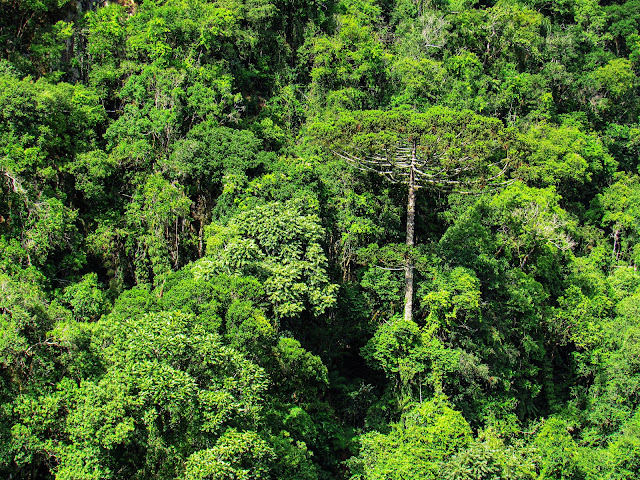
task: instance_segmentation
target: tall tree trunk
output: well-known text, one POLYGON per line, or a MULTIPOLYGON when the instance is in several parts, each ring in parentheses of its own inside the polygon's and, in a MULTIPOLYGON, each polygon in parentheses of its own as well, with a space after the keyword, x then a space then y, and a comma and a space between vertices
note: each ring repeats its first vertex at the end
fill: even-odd
POLYGON ((411 155, 411 166, 408 185, 407 220, 406 241, 406 245, 409 246, 405 263, 405 293, 404 316, 404 320, 412 320, 413 298, 414 269, 412 251, 414 246, 415 228, 415 208, 416 186, 415 179, 416 157, 416 146, 414 142, 411 155))

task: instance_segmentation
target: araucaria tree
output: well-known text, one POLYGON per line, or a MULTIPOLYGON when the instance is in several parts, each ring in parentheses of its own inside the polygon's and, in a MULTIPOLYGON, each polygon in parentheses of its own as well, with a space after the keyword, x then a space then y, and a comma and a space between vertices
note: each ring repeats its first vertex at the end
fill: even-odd
POLYGON ((416 191, 421 188, 450 191, 479 192, 486 188, 495 188, 509 183, 506 174, 510 165, 508 150, 513 134, 499 119, 482 116, 467 110, 459 111, 441 107, 434 107, 421 114, 409 109, 396 109, 388 111, 371 110, 340 113, 337 118, 315 124, 312 128, 314 134, 329 150, 358 169, 377 172, 391 182, 407 185, 406 255, 403 267, 405 272, 404 301, 404 320, 411 320, 413 312, 414 262, 411 251, 415 244, 416 191))

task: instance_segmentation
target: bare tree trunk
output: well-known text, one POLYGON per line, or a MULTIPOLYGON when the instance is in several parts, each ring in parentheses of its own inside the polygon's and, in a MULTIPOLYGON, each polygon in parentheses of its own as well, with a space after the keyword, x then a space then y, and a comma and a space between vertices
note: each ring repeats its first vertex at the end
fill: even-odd
POLYGON ((412 320, 413 298, 414 268, 412 254, 412 249, 414 245, 415 229, 415 208, 416 186, 415 179, 416 157, 416 147, 414 143, 412 148, 411 165, 408 186, 407 219, 406 242, 408 249, 405 265, 405 293, 404 316, 404 320, 412 320))

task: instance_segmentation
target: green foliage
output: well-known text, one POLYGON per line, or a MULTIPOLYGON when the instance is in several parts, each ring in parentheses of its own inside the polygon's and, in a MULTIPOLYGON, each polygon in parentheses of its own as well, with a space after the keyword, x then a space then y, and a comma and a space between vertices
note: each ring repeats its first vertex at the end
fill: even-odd
POLYGON ((486 480, 496 479, 521 480, 538 478, 534 461, 530 457, 532 448, 524 446, 519 441, 509 446, 492 429, 480 433, 476 440, 468 445, 465 449, 461 449, 452 459, 442 464, 440 471, 443 479, 486 480))
POLYGON ((479 116, 470 111, 459 111, 437 106, 424 113, 417 113, 407 108, 384 111, 371 110, 346 113, 326 122, 318 122, 312 125, 311 133, 332 152, 345 156, 359 168, 367 168, 377 171, 394 181, 407 181, 408 169, 401 166, 411 161, 410 149, 415 145, 417 166, 416 181, 420 185, 441 188, 465 187, 469 182, 483 185, 491 179, 500 177, 503 166, 501 162, 507 152, 510 134, 497 119, 479 116))
POLYGON ((522 165, 517 169, 515 175, 529 184, 540 186, 556 185, 563 196, 576 197, 575 188, 611 175, 616 167, 614 160, 596 135, 582 132, 580 126, 568 122, 558 128, 544 123, 533 127, 527 133, 524 140, 526 145, 531 145, 524 152, 522 165))
POLYGON ((83 444, 104 451, 98 459, 102 464, 134 473, 131 469, 150 468, 158 474, 165 475, 179 472, 182 455, 207 445, 208 441, 224 432, 226 426, 250 426, 260 417, 260 397, 266 386, 264 372, 232 349, 221 344, 219 337, 202 329, 191 315, 164 312, 122 321, 105 317, 96 335, 101 339, 106 371, 100 381, 83 383, 74 389, 72 409, 68 420, 70 440, 76 445, 83 444), (106 452, 119 450, 115 446, 126 447, 141 454, 139 458, 120 458, 106 452), (144 459, 157 458, 153 466, 143 467, 144 459))
POLYGON ((239 433, 234 430, 230 430, 218 439, 215 447, 192 454, 187 461, 184 478, 188 480, 218 480, 245 479, 250 480, 268 478, 269 464, 274 460, 275 454, 268 444, 253 432, 247 432, 239 433))
POLYGON ((106 312, 107 308, 106 301, 104 294, 99 288, 97 281, 97 276, 94 272, 83 277, 81 281, 66 288, 62 300, 70 306, 74 317, 78 321, 88 321, 97 320, 101 314, 106 312))
POLYGON ((292 338, 282 337, 274 347, 272 353, 278 368, 274 373, 274 379, 278 389, 283 396, 289 393, 292 402, 312 402, 326 387, 328 383, 328 377, 327 370, 320 358, 304 350, 298 341, 292 338))
POLYGON ((180 265, 180 240, 178 233, 185 223, 185 218, 189 215, 191 200, 185 195, 182 186, 176 182, 169 182, 158 174, 148 176, 146 183, 139 189, 129 205, 125 214, 125 219, 129 231, 138 231, 138 238, 127 238, 127 248, 135 254, 137 283, 145 283, 152 279, 154 285, 161 286, 173 267, 180 265))
POLYGON ((385 50, 379 35, 375 31, 379 8, 374 2, 361 1, 357 2, 345 2, 341 5, 346 11, 336 17, 336 32, 331 36, 318 36, 310 40, 304 49, 311 65, 311 86, 312 102, 320 108, 326 107, 337 110, 371 108, 377 106, 384 94, 383 90, 391 57, 385 50))
POLYGON ((534 441, 534 444, 541 458, 539 467, 540 473, 538 478, 544 479, 567 478, 579 478, 582 476, 576 461, 576 457, 578 453, 578 448, 575 442, 567 430, 567 426, 565 422, 557 418, 551 418, 544 422, 534 441))
POLYGON ((372 366, 383 370, 388 378, 392 380, 400 406, 414 399, 422 400, 423 395, 426 397, 434 392, 441 392, 443 388, 443 376, 457 369, 459 360, 459 352, 446 348, 434 334, 438 330, 436 326, 429 325, 421 329, 414 322, 393 317, 390 321, 380 326, 376 331, 374 336, 363 350, 363 355, 372 366))
POLYGON ((2 56, 7 58, 24 74, 34 74, 38 76, 48 76, 52 78, 59 78, 64 73, 61 69, 68 66, 63 60, 63 54, 68 52, 70 46, 66 43, 73 34, 73 23, 69 21, 69 13, 75 11, 75 4, 66 0, 28 0, 19 2, 15 1, 3 2, 0 8, 0 28, 1 34, 0 41, 8 46, 2 56))
POLYGON ((640 314, 639 240, 640 4, 637 0, 493 1, 335 0, 124 0, 120 1, 8 0, 0 2, 0 347, 0 477, 26 479, 374 479, 634 479, 639 469, 640 373, 637 318, 640 314), (413 304, 405 320, 397 316, 412 276, 413 304))
POLYGON ((616 182, 606 189, 599 195, 594 203, 601 212, 602 218, 602 226, 607 228, 611 233, 613 240, 612 257, 618 261, 625 261, 635 266, 638 262, 640 253, 637 241, 639 230, 637 209, 639 204, 640 184, 637 176, 628 176, 621 173, 615 177, 616 182))
POLYGON ((329 283, 326 270, 326 257, 320 245, 323 231, 316 214, 306 214, 298 201, 271 202, 249 210, 242 211, 225 227, 211 226, 207 240, 207 253, 226 273, 253 274, 263 280, 265 291, 277 317, 289 317, 298 315, 307 308, 311 308, 314 314, 319 315, 335 304, 336 285, 329 283))
POLYGON ((350 461, 351 470, 355 475, 351 478, 368 479, 394 479, 413 478, 438 479, 439 464, 449 459, 460 449, 465 447, 471 441, 471 429, 460 413, 452 409, 447 400, 441 397, 437 397, 432 400, 415 406, 404 414, 401 423, 393 424, 390 432, 386 435, 376 432, 364 435, 359 440, 362 445, 360 457, 350 461))
POLYGON ((65 83, 53 84, 40 80, 34 83, 31 79, 20 80, 4 74, 0 79, 1 88, 0 105, 2 124, 0 131, 0 168, 2 175, 0 186, 4 196, 0 203, 0 214, 4 220, 2 229, 10 236, 19 240, 27 254, 26 263, 46 267, 53 267, 47 263, 55 259, 58 268, 78 268, 83 262, 83 255, 75 250, 79 241, 76 223, 78 212, 69 202, 68 197, 74 190, 66 191, 64 185, 66 180, 65 169, 75 161, 76 156, 91 150, 96 145, 96 131, 105 114, 94 92, 80 85, 73 86, 65 83))
POLYGON ((380 268, 370 267, 364 272, 360 284, 365 291, 368 302, 375 311, 385 308, 391 310, 392 313, 401 309, 400 303, 403 286, 403 281, 399 269, 395 270, 388 270, 380 268))
POLYGON ((420 303, 428 313, 425 321, 428 326, 436 331, 447 328, 453 324, 466 324, 481 321, 477 318, 481 315, 481 300, 480 283, 474 272, 463 268, 458 267, 449 272, 434 272, 432 282, 425 282, 421 287, 421 292, 425 292, 421 296, 420 303))

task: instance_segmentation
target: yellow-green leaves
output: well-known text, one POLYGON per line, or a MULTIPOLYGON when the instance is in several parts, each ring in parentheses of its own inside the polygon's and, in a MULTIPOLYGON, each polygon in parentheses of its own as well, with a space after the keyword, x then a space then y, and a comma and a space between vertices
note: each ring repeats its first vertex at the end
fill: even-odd
POLYGON ((359 478, 370 480, 393 480, 416 479, 435 480, 440 478, 439 471, 441 463, 446 463, 455 453, 469 444, 471 440, 471 428, 459 411, 453 410, 446 398, 437 397, 432 400, 413 406, 403 414, 401 422, 392 424, 390 433, 384 434, 373 432, 360 437, 361 449, 359 457, 350 459, 351 470, 360 474, 359 478))
POLYGON ((306 213, 298 201, 283 202, 272 202, 242 211, 224 228, 212 226, 209 231, 216 234, 209 236, 207 254, 216 260, 223 271, 236 274, 252 274, 263 280, 267 295, 276 315, 280 317, 295 317, 309 307, 317 316, 334 305, 337 286, 329 282, 327 271, 327 259, 320 245, 323 231, 316 214, 306 213))

